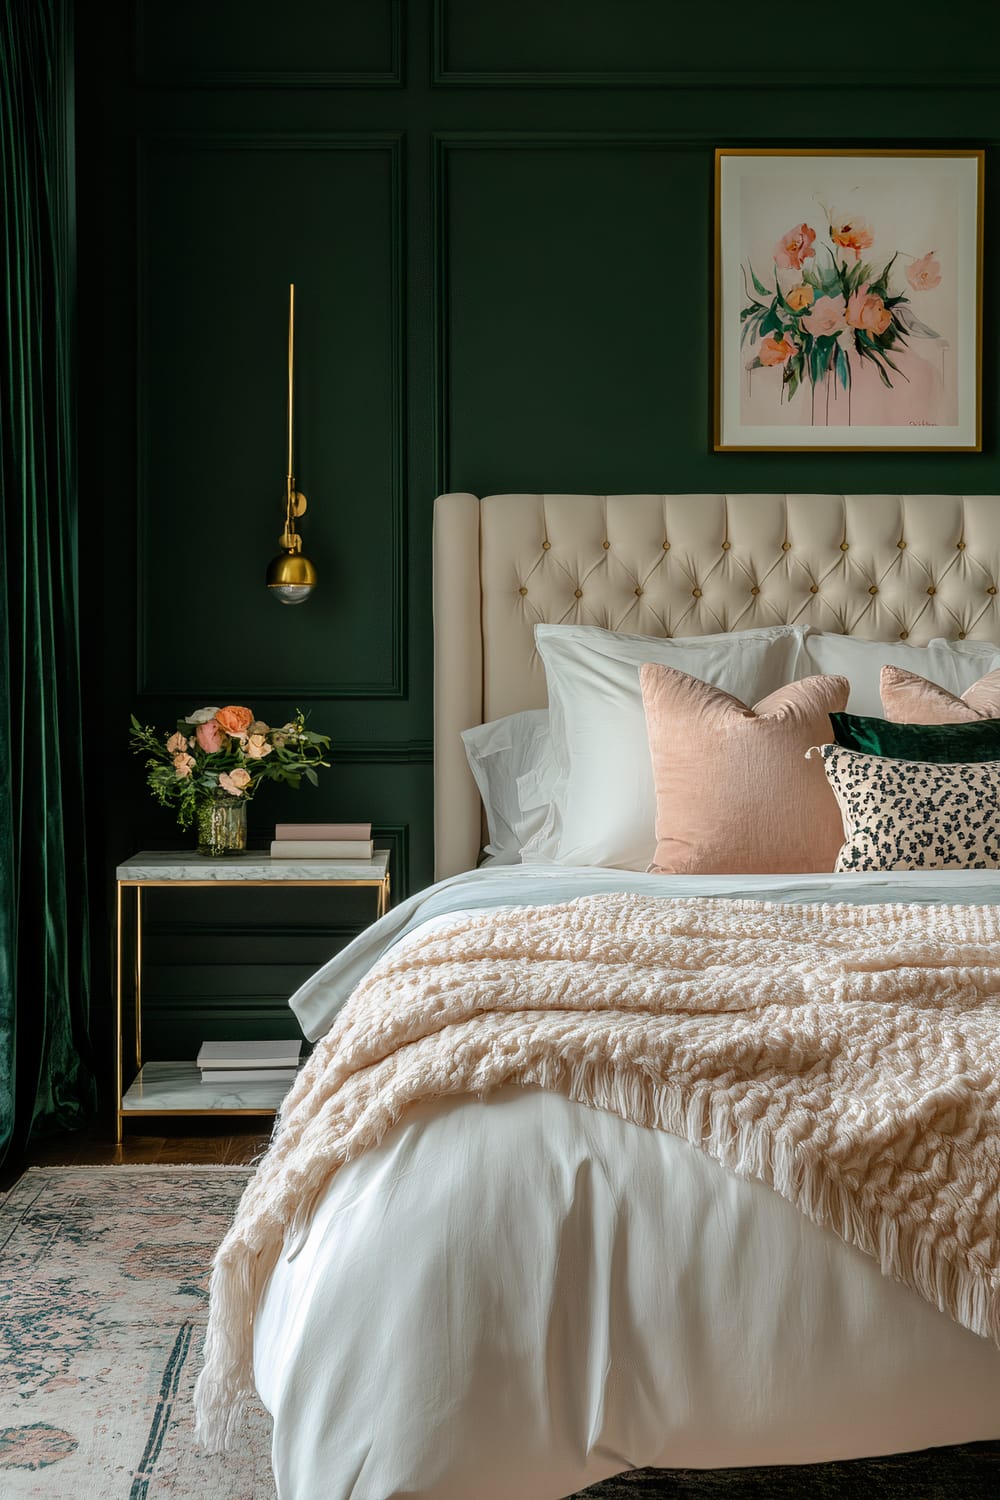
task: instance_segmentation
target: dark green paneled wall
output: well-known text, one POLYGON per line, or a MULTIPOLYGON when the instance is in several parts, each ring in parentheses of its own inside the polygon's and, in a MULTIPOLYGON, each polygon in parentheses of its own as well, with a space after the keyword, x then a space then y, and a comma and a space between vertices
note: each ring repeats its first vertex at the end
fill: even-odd
MULTIPOLYGON (((987 147, 986 246, 994 244, 998 66, 983 40, 993 7, 969 0, 948 9, 920 0, 866 30, 829 35, 803 12, 751 12, 733 0, 698 9, 645 0, 314 0, 282 7, 258 0, 134 4, 80 9, 81 420, 86 521, 88 728, 94 750, 89 802, 96 892, 107 895, 113 862, 137 848, 182 846, 187 840, 151 801, 123 746, 128 712, 161 723, 205 701, 246 701, 268 718, 302 705, 335 740, 336 765, 317 791, 262 794, 252 807, 251 837, 264 843, 277 816, 370 818, 394 848, 398 890, 431 878, 431 506, 438 489, 1000 491, 996 443, 998 311, 986 258, 983 454, 716 454, 711 451, 711 215, 715 145, 964 144, 987 147), (277 534, 283 473, 285 297, 297 282, 298 478, 311 503, 304 530, 322 585, 307 607, 279 610, 260 583, 277 534)), ((306 902, 287 893, 295 918, 233 899, 164 896, 152 913, 151 1027, 157 1044, 184 1047, 203 1032, 279 1024, 289 990, 363 920, 342 898, 306 902)), ((108 904, 98 908, 98 953, 109 952, 108 904)))

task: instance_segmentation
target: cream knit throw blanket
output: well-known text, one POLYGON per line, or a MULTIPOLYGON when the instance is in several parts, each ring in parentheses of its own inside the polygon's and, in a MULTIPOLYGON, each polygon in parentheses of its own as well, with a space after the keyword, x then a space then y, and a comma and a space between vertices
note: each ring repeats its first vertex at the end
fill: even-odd
POLYGON ((386 955, 361 983, 287 1096, 271 1148, 258 1167, 215 1260, 204 1368, 196 1391, 200 1439, 213 1448, 229 1442, 252 1381, 252 1326, 255 1309, 287 1237, 301 1231, 338 1166, 377 1144, 409 1105, 438 1096, 485 1093, 510 1082, 547 1089, 685 1139, 742 1176, 760 1179, 970 1329, 1000 1342, 1000 908, 950 906, 784 906, 744 900, 667 899, 617 894, 584 897, 564 904, 457 916, 386 955))

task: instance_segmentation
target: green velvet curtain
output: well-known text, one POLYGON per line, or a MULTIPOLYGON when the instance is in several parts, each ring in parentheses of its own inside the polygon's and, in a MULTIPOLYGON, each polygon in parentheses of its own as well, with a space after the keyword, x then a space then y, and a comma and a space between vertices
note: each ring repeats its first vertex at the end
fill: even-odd
POLYGON ((0 243, 4 304, 0 325, 0 1159, 32 1135, 71 1127, 82 1120, 93 1101, 88 1032, 88 954, 80 679, 78 643, 73 323, 75 290, 72 0, 0 0, 0 243))

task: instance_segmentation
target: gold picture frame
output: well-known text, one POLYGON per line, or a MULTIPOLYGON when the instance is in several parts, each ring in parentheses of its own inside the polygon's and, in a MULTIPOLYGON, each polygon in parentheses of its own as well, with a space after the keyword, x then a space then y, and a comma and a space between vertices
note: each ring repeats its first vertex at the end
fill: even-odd
POLYGON ((982 306, 984 150, 974 149, 717 148, 715 155, 715 304, 714 451, 948 451, 979 452, 982 445, 982 306))

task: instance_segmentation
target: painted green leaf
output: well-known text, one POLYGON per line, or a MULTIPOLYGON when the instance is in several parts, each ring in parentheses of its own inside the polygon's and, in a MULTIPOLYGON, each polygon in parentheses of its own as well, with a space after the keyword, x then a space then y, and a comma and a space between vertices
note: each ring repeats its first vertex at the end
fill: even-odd
POLYGON ((749 260, 747 263, 754 288, 760 295, 767 297, 771 296, 771 291, 759 280, 754 271, 749 260))

